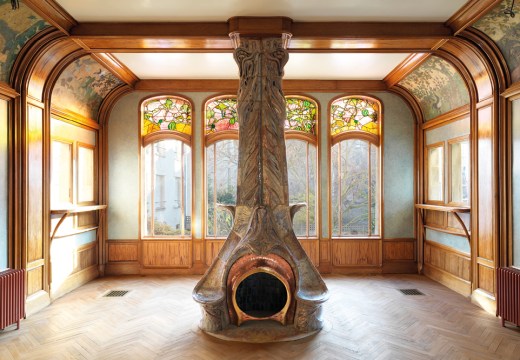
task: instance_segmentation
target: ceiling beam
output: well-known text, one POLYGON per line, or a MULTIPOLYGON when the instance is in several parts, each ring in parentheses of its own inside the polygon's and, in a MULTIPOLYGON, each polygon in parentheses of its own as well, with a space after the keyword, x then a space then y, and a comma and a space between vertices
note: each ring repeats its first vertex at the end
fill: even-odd
MULTIPOLYGON (((384 91, 388 89, 385 82, 377 80, 282 80, 282 90, 287 93, 293 92, 297 93, 306 92, 339 92, 350 91, 354 92, 359 91, 384 91)), ((238 91, 239 81, 230 79, 210 79, 206 80, 141 80, 135 84, 135 90, 148 91, 178 91, 191 92, 206 91, 210 89, 213 91, 235 93, 238 91)))
MULTIPOLYGON (((81 23, 71 29, 71 37, 81 44, 86 49, 96 52, 128 52, 151 51, 163 52, 196 51, 231 51, 233 47, 229 37, 229 32, 240 31, 240 26, 250 32, 261 24, 265 27, 260 30, 264 33, 277 33, 280 26, 279 18, 263 18, 241 18, 237 28, 237 17, 228 22, 143 23, 103 23, 97 22, 81 23), (272 23, 273 29, 267 27, 272 23)), ((295 51, 334 51, 357 52, 382 51, 403 52, 432 50, 439 41, 451 38, 453 31, 442 23, 409 23, 403 22, 390 24, 381 22, 290 22, 284 17, 283 29, 293 35, 288 50, 295 51)))
POLYGON ((122 63, 116 58, 110 54, 106 53, 95 53, 91 56, 96 59, 99 63, 103 65, 108 69, 116 76, 121 80, 128 85, 132 87, 139 81, 139 78, 126 66, 122 63))
POLYGON ((66 34, 69 34, 70 29, 78 25, 75 19, 59 5, 56 1, 52 0, 23 0, 24 5, 25 4, 39 15, 46 21, 66 34))
POLYGON ((483 16, 503 0, 470 0, 447 20, 445 24, 450 27, 455 35, 459 34, 462 31, 467 27, 472 25, 472 24, 483 16))

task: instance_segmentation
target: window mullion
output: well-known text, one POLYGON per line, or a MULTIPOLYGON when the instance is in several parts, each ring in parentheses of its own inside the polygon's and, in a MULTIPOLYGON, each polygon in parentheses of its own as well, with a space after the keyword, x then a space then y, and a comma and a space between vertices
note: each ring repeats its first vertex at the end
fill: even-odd
POLYGON ((217 149, 216 142, 212 145, 213 147, 213 208, 214 212, 213 221, 213 230, 214 238, 218 238, 217 229, 217 214, 217 181, 216 176, 217 178, 217 149))
POLYGON ((368 208, 368 235, 370 236, 372 235, 371 228, 372 215, 371 208, 372 199, 371 178, 371 145, 372 144, 368 143, 368 152, 367 156, 368 160, 368 208))

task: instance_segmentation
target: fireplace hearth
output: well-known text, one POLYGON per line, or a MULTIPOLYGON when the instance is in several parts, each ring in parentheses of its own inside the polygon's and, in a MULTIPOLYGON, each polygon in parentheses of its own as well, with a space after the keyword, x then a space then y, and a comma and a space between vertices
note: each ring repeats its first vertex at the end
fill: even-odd
POLYGON ((283 34, 279 38, 258 36, 246 38, 231 34, 236 46, 234 57, 239 67, 240 79, 237 102, 240 125, 238 178, 237 183, 237 205, 229 209, 234 216, 233 228, 220 252, 193 291, 193 298, 201 305, 202 317, 199 327, 205 332, 225 339, 256 342, 290 340, 313 334, 322 328, 322 303, 328 299, 327 289, 320 275, 302 248, 293 231, 292 218, 301 205, 289 205, 287 171, 284 134, 285 100, 281 87, 283 69, 288 59, 286 47, 290 34, 283 34))

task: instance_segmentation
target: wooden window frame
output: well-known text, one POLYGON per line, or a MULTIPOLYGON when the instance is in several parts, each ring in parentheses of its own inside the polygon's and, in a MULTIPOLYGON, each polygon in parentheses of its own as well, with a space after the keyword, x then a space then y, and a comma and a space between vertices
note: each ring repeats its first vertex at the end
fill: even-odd
POLYGON ((446 160, 445 162, 446 154, 446 150, 445 141, 441 141, 433 144, 426 145, 425 150, 425 199, 426 204, 440 205, 444 205, 446 200, 445 195, 446 187, 446 160), (442 163, 440 167, 442 171, 441 192, 441 200, 431 200, 429 192, 430 173, 429 169, 430 157, 430 150, 436 148, 442 148, 442 155, 441 159, 442 163))
MULTIPOLYGON (((452 182, 453 178, 452 167, 452 145, 462 143, 467 141, 470 147, 471 145, 470 139, 469 135, 466 135, 454 138, 447 141, 448 154, 448 166, 447 179, 448 193, 447 206, 471 206, 471 196, 469 196, 468 202, 458 202, 452 201, 452 182)), ((469 154, 470 156, 469 165, 470 168, 469 171, 471 177, 471 148, 469 154)), ((471 195, 471 179, 470 177, 468 184, 469 189, 468 191, 471 195)))
POLYGON ((380 99, 369 95, 357 95, 341 95, 332 99, 329 103, 328 127, 327 125, 329 144, 328 150, 329 164, 329 169, 328 173, 329 179, 329 204, 328 208, 329 216, 329 226, 330 238, 334 240, 381 240, 384 236, 383 231, 384 227, 383 210, 384 206, 383 191, 383 118, 383 105, 380 99), (369 161, 368 166, 368 176, 370 184, 372 170, 371 157, 371 145, 377 146, 377 182, 376 186, 377 192, 376 204, 377 228, 377 235, 372 235, 371 228, 372 215, 370 206, 372 197, 370 185, 369 188, 369 209, 368 214, 369 218, 368 235, 354 236, 349 236, 341 235, 341 220, 340 223, 340 230, 339 235, 333 235, 333 225, 332 221, 333 215, 332 203, 331 199, 332 193, 332 147, 337 144, 346 140, 360 140, 368 142, 367 160, 369 161), (332 114, 331 109, 334 102, 347 98, 360 98, 369 100, 377 103, 379 107, 378 118, 379 134, 377 135, 364 131, 358 130, 352 130, 333 135, 331 135, 331 118, 332 114))
MULTIPOLYGON (((194 208, 194 157, 192 140, 194 127, 195 111, 192 100, 183 95, 167 93, 163 93, 141 99, 139 106, 139 128, 138 132, 140 139, 139 174, 140 172, 139 219, 139 239, 147 241, 160 240, 189 240, 193 239, 193 226, 190 230, 190 235, 184 234, 186 221, 186 205, 189 201, 191 205, 191 211, 190 216, 193 220, 194 208), (181 236, 146 235, 146 223, 145 214, 146 200, 144 199, 145 189, 145 166, 143 162, 145 158, 145 148, 162 140, 177 140, 182 142, 181 151, 181 219, 181 236), (143 127, 144 105, 155 100, 165 99, 163 98, 175 98, 180 99, 189 103, 191 115, 191 135, 186 133, 173 130, 162 130, 156 131, 143 135, 143 127), (191 199, 185 199, 185 194, 186 174, 184 172, 184 163, 185 159, 184 146, 186 145, 190 147, 191 159, 190 165, 191 169, 191 199)), ((151 229, 154 232, 154 227, 153 204, 152 206, 151 229)), ((154 192, 155 180, 154 178, 152 189, 152 199, 154 199, 154 192)), ((152 160, 151 174, 155 174, 152 160)), ((152 159, 154 155, 152 151, 152 159)))

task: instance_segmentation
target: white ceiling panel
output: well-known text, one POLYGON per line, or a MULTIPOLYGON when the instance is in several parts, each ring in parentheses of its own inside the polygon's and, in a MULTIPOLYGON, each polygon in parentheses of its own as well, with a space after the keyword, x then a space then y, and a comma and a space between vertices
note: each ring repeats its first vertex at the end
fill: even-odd
POLYGON ((238 16, 286 16, 298 21, 427 21, 440 22, 445 21, 464 4, 466 0, 316 0, 177 0, 82 0, 57 0, 57 2, 79 22, 96 21, 127 22, 140 22, 153 21, 157 22, 176 21, 225 21, 231 17, 238 16))
MULTIPOLYGON (((381 80, 410 54, 404 53, 291 53, 285 69, 285 79, 339 80, 381 80)), ((141 79, 238 79, 238 68, 231 53, 118 53, 114 55, 141 79)))

